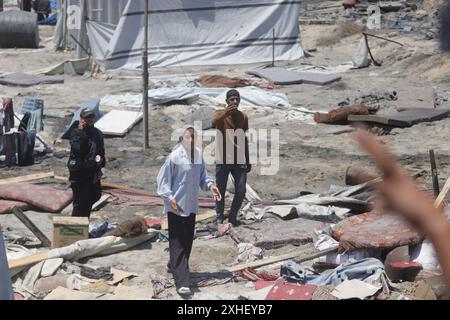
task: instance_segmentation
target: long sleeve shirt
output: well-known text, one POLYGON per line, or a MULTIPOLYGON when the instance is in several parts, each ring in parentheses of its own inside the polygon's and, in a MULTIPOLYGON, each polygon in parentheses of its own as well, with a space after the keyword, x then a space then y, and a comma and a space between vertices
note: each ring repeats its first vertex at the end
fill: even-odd
POLYGON ((157 192, 164 200, 164 213, 172 212, 180 216, 187 217, 192 214, 196 214, 198 210, 198 205, 199 189, 206 191, 213 185, 213 181, 208 175, 203 158, 200 151, 196 150, 196 155, 195 159, 199 160, 192 163, 187 151, 181 144, 169 155, 161 168, 157 178, 157 192), (177 210, 171 209, 170 202, 174 198, 177 203, 177 210))

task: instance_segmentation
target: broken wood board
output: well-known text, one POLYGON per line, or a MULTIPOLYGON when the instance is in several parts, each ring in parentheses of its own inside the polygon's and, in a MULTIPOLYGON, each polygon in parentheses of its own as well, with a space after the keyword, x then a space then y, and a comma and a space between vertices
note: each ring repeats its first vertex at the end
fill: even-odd
POLYGON ((4 185, 9 184, 24 182, 41 179, 46 178, 53 177, 55 176, 54 172, 47 172, 45 173, 41 173, 28 175, 10 178, 2 179, 0 181, 0 185, 4 185))
POLYGON ((143 113, 141 112, 128 111, 118 110, 113 110, 109 112, 95 123, 95 127, 102 131, 102 133, 106 135, 119 136, 123 136, 136 124, 142 119, 143 113))
POLYGON ((12 208, 12 212, 29 230, 38 238, 45 247, 51 247, 51 242, 39 228, 23 213, 23 211, 17 208, 12 208))
POLYGON ((440 207, 445 198, 448 193, 450 189, 450 178, 448 178, 442 190, 438 196, 435 201, 434 206, 436 208, 440 207))
MULTIPOLYGON (((301 256, 304 252, 293 252, 291 253, 269 258, 246 263, 234 266, 228 268, 227 271, 232 272, 236 272, 248 268, 255 268, 271 264, 278 262, 292 259, 301 256)), ((311 260, 337 251, 338 247, 334 247, 317 252, 295 260, 299 263, 311 260)))
POLYGON ((309 219, 298 218, 289 221, 289 224, 285 221, 264 221, 260 223, 251 225, 251 227, 244 226, 236 228, 236 233, 241 242, 247 242, 264 249, 274 249, 289 244, 296 245, 300 245, 313 242, 313 238, 314 230, 321 230, 329 226, 328 223, 311 220, 309 219))
POLYGON ((398 112, 393 114, 389 114, 381 115, 383 114, 373 115, 348 115, 348 121, 359 122, 366 122, 386 125, 398 127, 409 127, 416 124, 424 122, 428 122, 437 121, 446 118, 450 113, 450 109, 411 109, 406 111, 398 112))
POLYGON ((48 252, 41 252, 32 255, 17 259, 11 260, 8 261, 8 266, 10 270, 15 268, 24 267, 26 266, 35 264, 48 259, 48 252))
POLYGON ((111 195, 107 194, 103 194, 99 200, 95 203, 94 203, 92 207, 92 211, 95 211, 101 206, 105 203, 109 201, 112 197, 111 195))

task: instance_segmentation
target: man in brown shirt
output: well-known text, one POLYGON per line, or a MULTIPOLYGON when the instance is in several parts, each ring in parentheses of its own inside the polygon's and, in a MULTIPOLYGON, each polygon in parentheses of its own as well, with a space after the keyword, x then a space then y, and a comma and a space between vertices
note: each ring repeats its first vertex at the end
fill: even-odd
POLYGON ((212 124, 217 129, 216 134, 216 183, 222 196, 220 201, 216 201, 216 207, 217 223, 222 225, 224 218, 224 199, 229 173, 233 176, 235 187, 235 193, 229 215, 229 222, 235 226, 240 224, 236 217, 239 211, 246 193, 246 188, 247 174, 252 169, 249 160, 248 141, 245 134, 248 130, 248 118, 246 114, 238 110, 240 102, 240 95, 238 91, 233 89, 228 91, 226 97, 227 107, 222 110, 217 110, 213 115, 212 124))

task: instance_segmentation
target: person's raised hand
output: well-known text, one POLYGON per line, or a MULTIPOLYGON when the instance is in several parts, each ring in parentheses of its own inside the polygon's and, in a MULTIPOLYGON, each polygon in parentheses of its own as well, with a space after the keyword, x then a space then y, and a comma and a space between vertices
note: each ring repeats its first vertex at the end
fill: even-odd
POLYGON ((358 128, 355 134, 355 138, 359 143, 363 150, 367 152, 374 162, 382 172, 382 180, 372 183, 372 186, 379 191, 379 196, 376 200, 376 205, 390 212, 399 214, 420 229, 426 230, 431 221, 436 221, 435 217, 444 217, 442 208, 434 208, 434 198, 429 192, 419 189, 414 181, 398 164, 394 156, 389 152, 388 148, 371 134, 358 128))

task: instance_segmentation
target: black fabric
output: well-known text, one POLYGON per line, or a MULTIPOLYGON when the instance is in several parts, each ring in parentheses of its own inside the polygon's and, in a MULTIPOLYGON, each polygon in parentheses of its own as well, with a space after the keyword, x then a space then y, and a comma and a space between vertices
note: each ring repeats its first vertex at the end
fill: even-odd
POLYGON ((175 282, 177 288, 184 287, 190 287, 190 278, 189 261, 194 237, 195 225, 195 214, 192 214, 188 217, 181 217, 169 211, 168 216, 169 240, 170 259, 169 260, 168 267, 172 272, 174 276, 175 282))
POLYGON ((86 181, 95 182, 101 178, 101 168, 105 166, 105 155, 103 135, 100 130, 94 127, 79 129, 77 128, 72 131, 70 140, 71 150, 67 166, 70 174, 69 181, 78 182, 86 181), (95 158, 98 154, 101 158, 100 162, 97 164, 95 158))
POLYGON ((31 114, 30 112, 26 112, 23 117, 19 125, 18 131, 27 131, 28 124, 31 116, 31 114))
POLYGON ((92 210, 92 206, 95 202, 99 200, 101 196, 101 185, 99 180, 95 183, 89 182, 83 181, 85 182, 72 182, 71 186, 73 193, 73 207, 72 216, 81 217, 88 217, 89 219, 92 210))
POLYGON ((216 214, 218 222, 223 222, 224 217, 224 213, 225 195, 228 179, 229 174, 231 173, 233 177, 235 184, 235 193, 230 210, 229 221, 230 223, 235 224, 237 223, 237 214, 240 209, 246 194, 247 170, 247 165, 220 164, 216 164, 216 183, 222 197, 222 199, 216 203, 216 214))
POLYGON ((32 0, 22 0, 21 3, 21 9, 24 11, 31 12, 32 4, 32 0))
POLYGON ((3 137, 3 150, 5 154, 5 163, 8 168, 17 164, 16 153, 16 135, 15 133, 11 133, 9 134, 4 134, 3 137))
POLYGON ((17 164, 20 166, 28 166, 34 164, 34 155, 35 139, 35 135, 34 130, 30 132, 17 132, 17 164))

